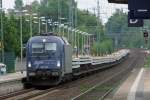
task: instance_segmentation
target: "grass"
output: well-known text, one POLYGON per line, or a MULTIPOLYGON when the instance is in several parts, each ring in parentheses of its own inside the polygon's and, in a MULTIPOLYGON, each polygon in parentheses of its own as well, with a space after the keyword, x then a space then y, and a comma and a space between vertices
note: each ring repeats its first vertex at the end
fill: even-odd
POLYGON ((87 91, 90 87, 91 86, 85 85, 81 85, 80 87, 80 91, 83 92, 87 91))
POLYGON ((146 68, 150 68, 150 54, 148 57, 147 55, 144 66, 146 68))

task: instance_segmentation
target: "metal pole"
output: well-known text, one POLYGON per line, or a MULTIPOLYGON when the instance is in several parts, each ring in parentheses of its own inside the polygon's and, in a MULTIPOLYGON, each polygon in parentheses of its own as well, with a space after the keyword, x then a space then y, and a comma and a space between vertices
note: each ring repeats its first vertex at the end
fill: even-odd
MULTIPOLYGON (((72 45, 74 49, 74 31, 72 31, 72 39, 71 37, 72 41, 72 45)), ((74 29, 73 28, 73 30, 74 30, 74 29)))
MULTIPOLYGON (((75 8, 75 13, 74 11, 75 15, 75 28, 77 28, 77 1, 74 1, 74 8, 75 6, 74 10, 75 8)), ((77 47, 77 33, 75 31, 75 47, 77 47)), ((78 52, 76 52, 77 57, 78 56, 78 52)))
POLYGON ((91 56, 91 34, 89 37, 89 56, 91 56))
POLYGON ((69 36, 70 38, 69 33, 69 29, 71 28, 68 28, 68 34, 67 38, 68 36, 68 41, 70 41, 69 36))
POLYGON ((30 13, 30 37, 32 37, 32 13, 30 13))
POLYGON ((86 50, 85 52, 87 56, 87 51, 86 49, 88 48, 86 46, 88 45, 87 42, 88 42, 87 38, 88 40, 87 35, 85 35, 85 50, 86 50))
MULTIPOLYGON (((61 4, 62 0, 58 0, 58 16, 59 26, 61 25, 61 4)), ((59 33, 60 35, 60 26, 59 28, 58 26, 59 33)))
POLYGON ((63 35, 65 38, 65 30, 63 26, 63 35))
POLYGON ((39 17, 39 33, 41 33, 41 19, 39 17))
POLYGON ((69 27, 71 27, 73 26, 72 23, 73 25, 72 20, 72 2, 74 1, 70 0, 69 1, 69 27))
POLYGON ((22 11, 20 11, 20 40, 21 52, 20 57, 21 55, 21 65, 22 67, 23 54, 23 50, 22 49, 23 45, 22 36, 22 11))
POLYGON ((83 48, 84 44, 84 36, 82 34, 82 56, 83 54, 83 50, 84 46, 83 48))
MULTIPOLYGON (((98 33, 98 35, 97 40, 98 38, 97 42, 99 45, 100 41, 100 33, 98 31, 99 22, 100 18, 100 7, 99 0, 97 0, 97 29, 96 29, 98 33)), ((97 48, 97 56, 99 56, 99 48, 97 48)))
POLYGON ((89 54, 88 51, 89 53, 88 48, 89 44, 88 41, 89 43, 88 38, 88 34, 86 37, 86 42, 87 46, 86 50, 87 48, 87 55, 89 54))
POLYGON ((62 36, 61 35, 60 33, 61 31, 61 27, 59 23, 58 28, 58 35, 62 36))
MULTIPOLYGON (((93 35, 93 41, 92 45, 94 45, 95 41, 95 37, 94 39, 95 35, 93 35)), ((93 54, 94 57, 96 54, 95 55, 93 51, 92 55, 93 54)))
POLYGON ((46 34, 48 31, 47 28, 48 30, 47 25, 47 20, 45 21, 46 23, 46 34))
POLYGON ((77 34, 78 38, 77 46, 78 44, 77 51, 77 55, 79 58, 79 47, 80 49, 79 43, 80 37, 79 36, 79 32, 78 35, 77 34))
POLYGON ((0 4, 1 12, 1 41, 2 49, 1 47, 2 51, 2 59, 1 57, 3 64, 4 62, 4 58, 5 60, 4 53, 4 39, 3 26, 3 13, 2 8, 3 8, 2 4, 2 0, 0 0, 0 4))
POLYGON ((53 22, 52 24, 52 29, 54 33, 55 31, 55 27, 53 22))
POLYGON ((74 32, 74 43, 75 41, 74 46, 75 48, 76 46, 76 32, 74 32))

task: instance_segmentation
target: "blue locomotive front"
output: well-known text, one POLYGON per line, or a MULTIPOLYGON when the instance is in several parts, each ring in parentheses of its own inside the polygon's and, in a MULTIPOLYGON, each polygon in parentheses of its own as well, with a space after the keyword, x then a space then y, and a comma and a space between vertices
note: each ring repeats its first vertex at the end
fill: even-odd
POLYGON ((64 47, 63 47, 65 43, 61 37, 55 36, 37 36, 30 38, 30 39, 27 44, 27 82, 28 82, 35 85, 55 85, 59 83, 62 79, 63 72, 64 58, 64 47))

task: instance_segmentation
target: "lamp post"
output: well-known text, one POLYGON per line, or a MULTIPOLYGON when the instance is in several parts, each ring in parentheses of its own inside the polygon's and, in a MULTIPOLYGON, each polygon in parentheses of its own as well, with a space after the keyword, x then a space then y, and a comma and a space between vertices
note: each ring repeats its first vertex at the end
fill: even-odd
POLYGON ((77 37, 76 38, 76 42, 78 38, 78 40, 77 45, 75 42, 75 44, 77 48, 76 57, 80 56, 79 55, 79 35, 76 34, 80 32, 79 30, 75 30, 75 33, 77 37))
POLYGON ((82 48, 81 53, 83 56, 83 52, 84 46, 83 48, 84 44, 84 33, 83 32, 81 33, 82 37, 82 45, 81 50, 82 48))
POLYGON ((23 23, 22 19, 23 13, 26 13, 28 11, 26 10, 18 10, 20 11, 16 11, 14 12, 19 13, 20 21, 20 48, 21 54, 20 52, 21 64, 22 67, 23 57, 23 34, 22 36, 23 31, 22 30, 23 28, 22 21, 23 23))
POLYGON ((45 22, 46 27, 45 28, 47 34, 48 31, 48 26, 47 25, 48 21, 46 19, 45 22))
POLYGON ((74 35, 75 29, 72 29, 72 45, 74 48, 74 35))
POLYGON ((69 28, 68 27, 66 24, 63 28, 64 28, 63 33, 65 37, 65 30, 69 28))
MULTIPOLYGON (((61 28, 63 28, 63 30, 64 31, 64 24, 59 24, 59 35, 61 33, 61 28)), ((64 36, 64 32, 63 32, 62 33, 63 33, 62 36, 64 36)))
POLYGON ((41 33, 41 19, 39 17, 39 33, 41 33))
POLYGON ((22 49, 23 45, 22 32, 22 13, 21 11, 20 18, 20 37, 21 45, 20 43, 21 47, 21 65, 22 67, 23 57, 23 50, 22 49))
POLYGON ((51 25, 52 32, 53 30, 53 20, 51 19, 47 19, 47 22, 50 27, 51 25))
POLYGON ((41 28, 41 22, 40 18, 39 18, 35 16, 35 17, 32 18, 37 20, 39 21, 35 21, 34 19, 33 23, 38 24, 38 30, 39 34, 41 31, 40 26, 41 28))
POLYGON ((31 20, 26 20, 30 22, 30 37, 32 37, 33 33, 33 27, 32 29, 33 23, 33 17, 38 15, 35 13, 29 13, 31 14, 26 13, 25 15, 31 17, 29 19, 31 20))
POLYGON ((41 20, 43 25, 45 25, 45 31, 47 34, 47 26, 48 20, 47 22, 46 17, 42 17, 40 18, 41 20))
MULTIPOLYGON (((55 28, 59 26, 59 22, 54 22, 54 26, 53 29, 54 27, 54 31, 55 33, 55 28)), ((57 32, 58 32, 57 28, 56 31, 57 32)))
POLYGON ((1 31, 0 29, 1 33, 1 47, 2 45, 1 50, 2 50, 1 53, 2 58, 1 59, 4 64, 4 58, 5 60, 4 53, 4 38, 3 25, 3 11, 2 0, 0 0, 0 5, 1 13, 0 18, 1 16, 1 26, 0 24, 1 28, 1 31))
POLYGON ((73 29, 70 27, 68 27, 68 35, 67 35, 69 42, 70 40, 70 35, 69 35, 71 30, 73 29))

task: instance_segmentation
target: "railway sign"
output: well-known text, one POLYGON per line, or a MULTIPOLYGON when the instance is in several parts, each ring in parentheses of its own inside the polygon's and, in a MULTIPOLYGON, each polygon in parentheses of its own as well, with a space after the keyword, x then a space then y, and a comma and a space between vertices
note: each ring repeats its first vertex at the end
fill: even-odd
POLYGON ((150 5, 150 0, 128 0, 128 6, 130 13, 131 11, 130 17, 133 19, 150 19, 150 8, 149 3, 150 5))
POLYGON ((128 27, 143 27, 144 23, 142 19, 131 19, 130 16, 130 11, 128 14, 128 27))
POLYGON ((144 30, 143 35, 146 45, 148 42, 148 38, 149 34, 146 30, 145 32, 144 30))
POLYGON ((143 32, 144 39, 145 38, 149 37, 148 36, 148 32, 144 31, 146 32, 143 32))

